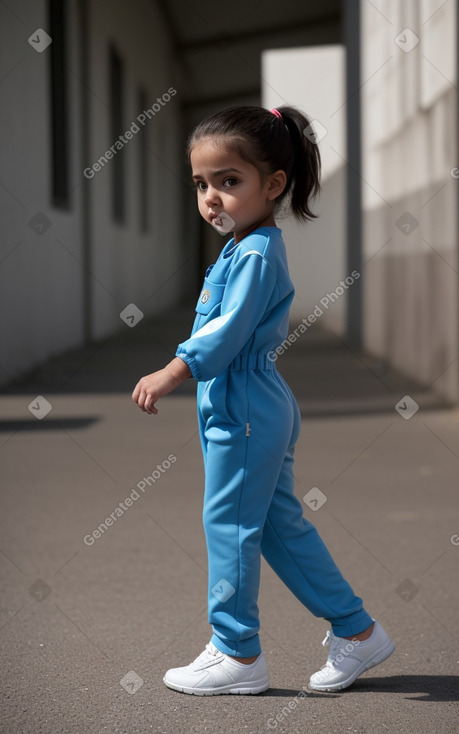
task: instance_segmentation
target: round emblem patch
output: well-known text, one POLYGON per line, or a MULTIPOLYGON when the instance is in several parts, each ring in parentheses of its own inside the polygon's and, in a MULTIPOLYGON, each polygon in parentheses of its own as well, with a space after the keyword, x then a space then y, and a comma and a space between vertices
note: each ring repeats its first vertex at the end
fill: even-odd
POLYGON ((200 299, 200 300, 202 304, 206 304, 209 301, 210 297, 210 292, 206 289, 205 288, 202 292, 200 299))

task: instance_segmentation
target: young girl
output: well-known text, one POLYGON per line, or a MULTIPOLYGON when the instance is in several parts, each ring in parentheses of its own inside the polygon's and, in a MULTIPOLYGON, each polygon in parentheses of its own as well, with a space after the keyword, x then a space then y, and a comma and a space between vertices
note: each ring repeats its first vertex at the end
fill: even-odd
POLYGON ((188 149, 201 217, 221 232, 234 232, 214 265, 208 268, 197 306, 191 338, 177 346, 176 357, 163 369, 141 378, 131 397, 144 412, 157 414, 156 401, 191 376, 197 381, 198 421, 205 468, 205 485, 203 518, 208 554, 208 610, 214 636, 192 664, 167 671, 163 680, 167 687, 186 693, 201 695, 259 693, 269 688, 268 674, 259 639, 258 598, 261 554, 293 593, 315 615, 329 620, 332 630, 323 641, 332 644, 325 666, 311 677, 309 686, 319 691, 347 688, 361 673, 386 659, 395 647, 381 626, 370 616, 339 571, 314 526, 302 516, 302 505, 294 495, 293 452, 300 430, 300 413, 293 394, 275 367, 274 349, 287 337, 289 310, 294 291, 289 275, 284 241, 273 214, 285 202, 300 222, 315 217, 308 205, 320 189, 320 155, 307 117, 294 108, 285 106, 270 111, 257 107, 232 107, 203 120, 191 134, 188 149))

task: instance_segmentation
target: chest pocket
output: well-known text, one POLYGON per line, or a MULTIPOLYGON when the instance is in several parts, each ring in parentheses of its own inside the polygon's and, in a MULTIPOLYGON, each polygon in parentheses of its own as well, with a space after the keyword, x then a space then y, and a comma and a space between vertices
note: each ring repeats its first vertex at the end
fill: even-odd
POLYGON ((204 279, 203 287, 199 296, 196 307, 196 313, 203 315, 209 315, 214 310, 216 306, 219 306, 222 300, 225 287, 225 284, 216 284, 212 282, 207 278, 204 279))

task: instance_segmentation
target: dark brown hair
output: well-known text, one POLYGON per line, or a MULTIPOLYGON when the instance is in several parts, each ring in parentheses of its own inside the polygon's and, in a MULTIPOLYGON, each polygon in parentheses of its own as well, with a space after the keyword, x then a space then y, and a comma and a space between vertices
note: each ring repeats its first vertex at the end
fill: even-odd
POLYGON ((187 148, 188 157, 195 143, 206 137, 214 137, 225 149, 237 152, 242 158, 256 167, 262 177, 277 170, 285 170, 287 182, 284 190, 277 200, 277 206, 287 197, 289 207, 296 218, 301 222, 317 217, 309 207, 310 198, 315 198, 320 191, 321 158, 318 146, 313 140, 311 122, 305 114, 290 106, 282 106, 277 108, 283 119, 264 108, 252 106, 239 106, 227 108, 208 117, 198 124, 189 136, 187 148))

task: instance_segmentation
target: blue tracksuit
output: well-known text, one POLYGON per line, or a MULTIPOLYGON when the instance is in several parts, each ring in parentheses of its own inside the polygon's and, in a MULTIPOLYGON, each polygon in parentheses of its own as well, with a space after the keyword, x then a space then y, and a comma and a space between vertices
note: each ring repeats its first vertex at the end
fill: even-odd
POLYGON ((287 586, 312 613, 331 622, 334 633, 340 636, 350 636, 366 629, 373 621, 340 573, 313 525, 302 516, 302 505, 294 494, 293 455, 300 428, 300 413, 293 394, 275 367, 271 352, 287 337, 289 308, 295 291, 289 276, 285 247, 279 227, 263 227, 254 231, 235 246, 232 238, 224 247, 216 263, 208 268, 196 309, 197 313, 191 337, 178 346, 176 355, 186 362, 198 384, 197 396, 199 428, 206 475, 203 516, 208 554, 209 580, 209 621, 213 627, 212 641, 221 652, 241 657, 256 655, 260 652, 257 596, 258 598, 261 553, 287 586))

